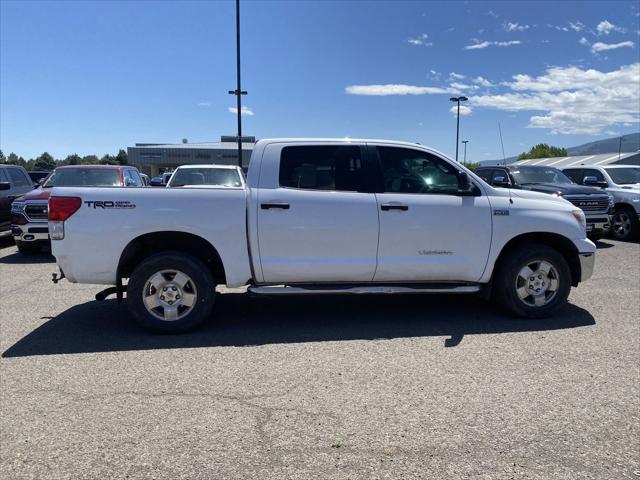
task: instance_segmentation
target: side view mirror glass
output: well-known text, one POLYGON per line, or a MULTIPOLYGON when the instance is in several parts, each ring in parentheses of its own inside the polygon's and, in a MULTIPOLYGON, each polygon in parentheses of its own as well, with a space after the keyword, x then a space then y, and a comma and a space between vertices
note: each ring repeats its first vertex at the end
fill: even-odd
POLYGON ((9 182, 0 182, 0 190, 10 190, 11 188, 11 186, 9 182))
POLYGON ((500 187, 508 187, 510 186, 510 182, 506 177, 502 176, 498 176, 493 179, 492 185, 500 187))

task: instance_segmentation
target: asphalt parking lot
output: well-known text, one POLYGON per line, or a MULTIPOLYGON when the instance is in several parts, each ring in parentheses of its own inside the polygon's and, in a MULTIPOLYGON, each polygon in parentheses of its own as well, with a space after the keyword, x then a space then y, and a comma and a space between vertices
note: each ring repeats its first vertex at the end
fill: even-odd
POLYGON ((269 479, 470 478, 601 479, 640 478, 640 244, 601 241, 594 278, 571 293, 570 303, 555 319, 527 322, 506 317, 475 297, 351 297, 259 298, 234 290, 218 296, 217 314, 201 331, 179 336, 159 336, 146 333, 130 322, 126 308, 112 300, 97 302, 92 299, 100 287, 50 282, 54 261, 47 254, 25 260, 8 241, 0 244, 0 364, 1 386, 0 477, 4 479, 139 479, 269 479))

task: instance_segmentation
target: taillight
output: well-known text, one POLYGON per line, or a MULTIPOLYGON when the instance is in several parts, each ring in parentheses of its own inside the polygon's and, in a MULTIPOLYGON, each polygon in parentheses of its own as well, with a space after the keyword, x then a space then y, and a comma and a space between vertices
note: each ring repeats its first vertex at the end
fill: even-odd
POLYGON ((74 197, 52 196, 49 200, 48 221, 65 221, 77 211, 81 206, 81 197, 74 197))

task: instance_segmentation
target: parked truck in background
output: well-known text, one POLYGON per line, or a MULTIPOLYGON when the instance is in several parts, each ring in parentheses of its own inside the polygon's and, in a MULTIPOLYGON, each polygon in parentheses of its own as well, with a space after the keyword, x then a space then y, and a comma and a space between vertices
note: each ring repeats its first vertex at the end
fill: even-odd
POLYGON ((601 238, 610 231, 613 211, 613 197, 607 193, 594 187, 577 185, 560 170, 552 167, 542 166, 520 166, 515 164, 504 166, 481 167, 474 170, 478 175, 493 186, 498 187, 536 191, 563 198, 583 210, 586 216, 587 230, 588 237, 595 241, 601 238))
POLYGON ((581 166, 564 168, 563 172, 578 184, 601 188, 613 197, 614 207, 611 230, 612 235, 619 240, 628 240, 640 237, 640 166, 634 165, 614 165, 596 166, 581 166))
POLYGON ((75 187, 114 186, 139 187, 144 186, 137 168, 129 166, 109 165, 70 165, 56 168, 44 181, 41 185, 19 197, 14 201, 11 207, 11 231, 19 252, 23 254, 33 254, 38 253, 49 244, 48 217, 48 202, 52 187, 75 187))
POLYGON ((536 192, 493 188, 470 171, 436 151, 417 144, 370 140, 273 139, 256 142, 251 156, 246 188, 133 189, 115 188, 54 188, 49 203, 49 222, 53 253, 63 274, 72 282, 113 285, 120 296, 126 291, 126 302, 134 318, 147 328, 167 332, 185 331, 201 324, 212 312, 218 283, 232 287, 246 286, 256 294, 438 293, 485 293, 514 315, 535 318, 550 316, 566 303, 570 288, 589 278, 594 266, 596 246, 586 238, 584 212, 565 200, 536 192))

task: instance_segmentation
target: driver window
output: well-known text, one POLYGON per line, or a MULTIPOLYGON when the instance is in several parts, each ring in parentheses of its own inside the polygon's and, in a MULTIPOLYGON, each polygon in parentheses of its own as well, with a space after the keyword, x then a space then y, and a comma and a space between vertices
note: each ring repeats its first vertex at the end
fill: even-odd
POLYGON ((405 148, 389 147, 377 147, 384 179, 384 192, 393 193, 438 194, 450 194, 457 195, 459 189, 457 170, 447 162, 429 153, 405 148))

